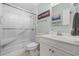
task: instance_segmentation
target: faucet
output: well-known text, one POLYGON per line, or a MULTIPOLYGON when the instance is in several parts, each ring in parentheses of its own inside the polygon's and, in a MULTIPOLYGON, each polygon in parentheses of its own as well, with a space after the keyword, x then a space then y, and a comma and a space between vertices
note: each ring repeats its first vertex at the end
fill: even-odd
POLYGON ((58 37, 59 36, 62 36, 62 33, 61 32, 57 32, 58 37))

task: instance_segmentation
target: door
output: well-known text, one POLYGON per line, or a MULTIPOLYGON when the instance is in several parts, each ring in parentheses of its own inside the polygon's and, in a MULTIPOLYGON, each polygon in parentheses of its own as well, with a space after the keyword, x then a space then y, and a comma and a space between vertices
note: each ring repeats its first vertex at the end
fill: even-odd
POLYGON ((66 52, 59 49, 55 47, 51 47, 51 55, 54 56, 72 56, 70 54, 66 53, 66 52))

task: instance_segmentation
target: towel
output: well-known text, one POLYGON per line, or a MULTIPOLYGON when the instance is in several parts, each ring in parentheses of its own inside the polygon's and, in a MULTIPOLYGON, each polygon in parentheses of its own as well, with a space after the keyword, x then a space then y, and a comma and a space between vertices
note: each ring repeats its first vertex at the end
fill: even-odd
POLYGON ((72 35, 79 35, 79 13, 77 12, 76 12, 73 19, 73 24, 72 35))

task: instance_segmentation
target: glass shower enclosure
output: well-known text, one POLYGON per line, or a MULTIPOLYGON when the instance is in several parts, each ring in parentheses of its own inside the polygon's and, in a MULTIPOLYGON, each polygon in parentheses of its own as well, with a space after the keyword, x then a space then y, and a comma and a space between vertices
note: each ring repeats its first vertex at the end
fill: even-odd
MULTIPOLYGON (((21 10, 13 6, 8 3, 1 3, 0 6, 0 55, 5 55, 6 56, 7 55, 11 55, 10 53, 14 51, 18 51, 19 50, 24 49, 25 46, 28 42, 30 40, 34 41, 35 37, 35 16, 36 18, 35 14, 32 14, 21 10)), ((18 52, 14 53, 17 54, 18 54, 18 52)), ((15 54, 11 54, 13 55, 15 54)))

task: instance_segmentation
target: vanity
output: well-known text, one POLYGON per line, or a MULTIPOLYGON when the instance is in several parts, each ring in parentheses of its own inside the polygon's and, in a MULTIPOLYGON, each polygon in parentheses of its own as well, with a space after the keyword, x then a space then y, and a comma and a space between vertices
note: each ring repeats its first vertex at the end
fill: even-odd
POLYGON ((59 36, 50 34, 47 34, 43 35, 39 35, 37 36, 38 40, 40 43, 40 56, 78 56, 79 54, 79 39, 78 41, 79 37, 78 36, 74 37, 75 36, 59 36))

